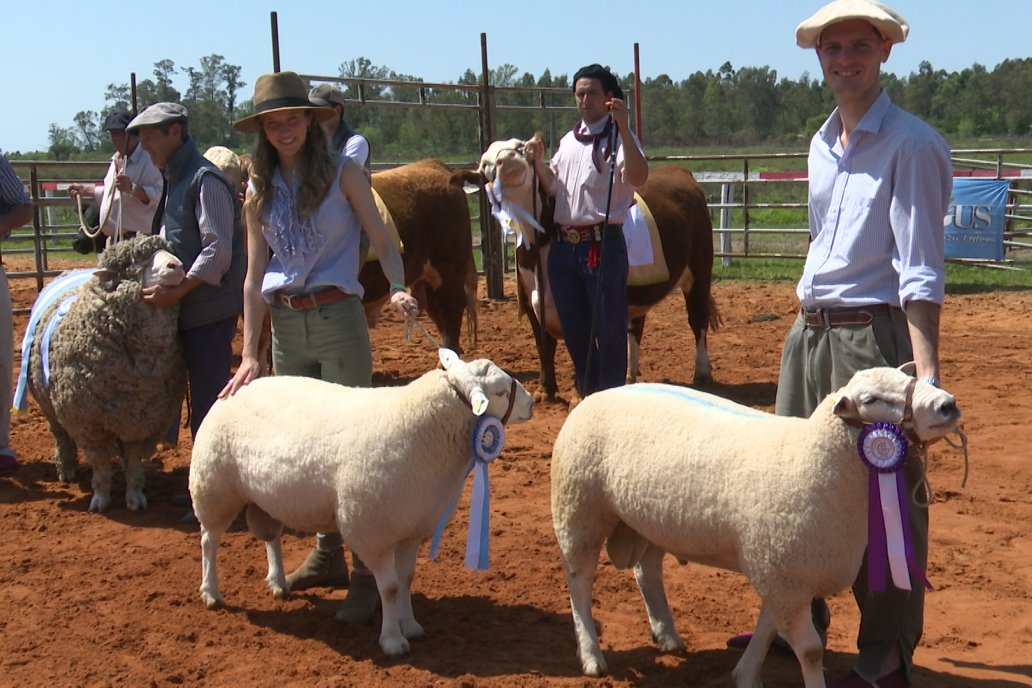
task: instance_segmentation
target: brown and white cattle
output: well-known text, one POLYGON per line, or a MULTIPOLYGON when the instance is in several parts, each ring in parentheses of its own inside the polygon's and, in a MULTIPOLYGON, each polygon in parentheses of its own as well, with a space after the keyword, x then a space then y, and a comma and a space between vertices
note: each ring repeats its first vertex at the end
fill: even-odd
MULTIPOLYGON (((628 286, 629 323, 628 332, 628 381, 634 382, 640 374, 639 351, 647 312, 677 286, 683 293, 690 326, 695 337, 696 353, 693 383, 700 384, 712 382, 712 369, 706 345, 707 330, 717 330, 719 315, 711 295, 713 253, 712 224, 704 193, 692 174, 674 165, 651 169, 647 183, 637 190, 655 219, 668 277, 658 283, 628 286)), ((525 142, 517 138, 493 143, 484 154, 477 172, 456 173, 466 181, 490 182, 498 187, 511 215, 521 227, 522 237, 516 248, 519 313, 528 315, 536 340, 540 363, 540 398, 554 401, 557 391, 554 364, 556 342, 562 336, 545 269, 552 230, 551 199, 535 191, 537 182, 523 152, 525 142), (526 219, 537 218, 546 232, 535 231, 526 219)))
MULTIPOLYGON (((396 226, 401 241, 406 285, 437 327, 444 347, 462 353, 459 341, 464 313, 467 319, 467 333, 471 346, 475 346, 477 333, 477 272, 473 257, 469 210, 466 195, 460 186, 452 183, 452 170, 440 161, 429 159, 372 174, 372 186, 382 199, 396 226)), ((374 326, 389 296, 389 284, 378 263, 370 261, 363 265, 359 277, 365 290, 364 303, 370 328, 374 326)))

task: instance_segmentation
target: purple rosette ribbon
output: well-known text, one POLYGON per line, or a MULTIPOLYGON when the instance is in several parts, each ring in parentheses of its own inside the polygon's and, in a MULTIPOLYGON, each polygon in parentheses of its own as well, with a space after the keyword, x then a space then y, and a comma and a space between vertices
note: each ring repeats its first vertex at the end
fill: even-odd
POLYGON ((886 569, 890 573, 893 585, 900 590, 911 590, 911 575, 919 578, 927 588, 932 588, 916 560, 908 518, 907 495, 903 471, 908 455, 908 442, 902 429, 896 424, 880 422, 868 425, 861 430, 857 444, 859 457, 869 469, 868 526, 868 585, 871 591, 882 592, 886 590, 886 569))
MULTIPOLYGON (((470 473, 474 473, 470 507, 470 517, 467 534, 465 567, 484 571, 489 568, 489 538, 490 534, 489 519, 489 483, 487 465, 501 454, 505 439, 505 428, 500 419, 494 416, 485 415, 478 418, 473 430, 471 441, 472 456, 464 474, 463 483, 470 473)), ((430 555, 432 559, 436 559, 443 531, 456 507, 462 485, 443 515, 432 537, 430 555)))

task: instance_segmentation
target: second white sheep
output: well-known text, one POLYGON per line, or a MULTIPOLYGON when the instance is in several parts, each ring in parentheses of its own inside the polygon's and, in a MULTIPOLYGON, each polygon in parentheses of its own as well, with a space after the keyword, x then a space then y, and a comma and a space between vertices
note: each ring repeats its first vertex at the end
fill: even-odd
POLYGON ((662 560, 667 551, 678 558, 745 573, 763 602, 755 634, 732 675, 738 688, 760 688, 760 667, 776 632, 788 640, 802 665, 806 688, 823 688, 822 644, 811 620, 810 599, 834 594, 854 582, 866 544, 868 470, 858 457, 857 442, 861 424, 901 422, 922 443, 945 436, 955 428, 960 416, 953 396, 894 368, 877 368, 857 373, 845 387, 829 397, 806 419, 773 416, 708 394, 669 385, 631 385, 590 395, 570 414, 555 442, 551 468, 553 521, 567 576, 580 661, 585 674, 596 676, 607 671, 591 614, 592 583, 603 543, 617 568, 633 567, 645 602, 653 636, 663 651, 683 650, 663 589, 662 560))

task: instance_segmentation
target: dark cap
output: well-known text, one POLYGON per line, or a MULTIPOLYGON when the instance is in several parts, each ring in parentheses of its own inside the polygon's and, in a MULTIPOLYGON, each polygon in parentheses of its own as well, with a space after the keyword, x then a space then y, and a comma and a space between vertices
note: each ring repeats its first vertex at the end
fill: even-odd
POLYGON ((331 84, 326 83, 313 87, 308 94, 309 101, 314 104, 320 106, 330 106, 335 103, 341 105, 345 105, 345 98, 343 92, 337 87, 331 84))
POLYGON ((624 95, 616 77, 606 68, 596 63, 581 68, 575 74, 573 80, 573 86, 575 91, 577 81, 582 78, 597 79, 600 81, 604 92, 612 93, 614 97, 623 100, 624 95))
POLYGON ((144 126, 152 126, 170 123, 188 121, 188 112, 186 108, 178 103, 164 102, 158 102, 149 106, 131 120, 126 128, 127 132, 132 133, 144 126))
POLYGON ((103 127, 103 131, 114 131, 125 130, 132 118, 129 112, 120 109, 111 112, 104 120, 103 127))

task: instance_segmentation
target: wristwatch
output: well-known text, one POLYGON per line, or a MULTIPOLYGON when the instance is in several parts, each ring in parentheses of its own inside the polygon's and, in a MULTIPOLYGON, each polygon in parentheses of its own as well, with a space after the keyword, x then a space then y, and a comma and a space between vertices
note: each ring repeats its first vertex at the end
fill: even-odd
POLYGON ((923 382, 925 382, 937 388, 941 387, 940 386, 940 379, 936 376, 924 376, 919 379, 923 382))

